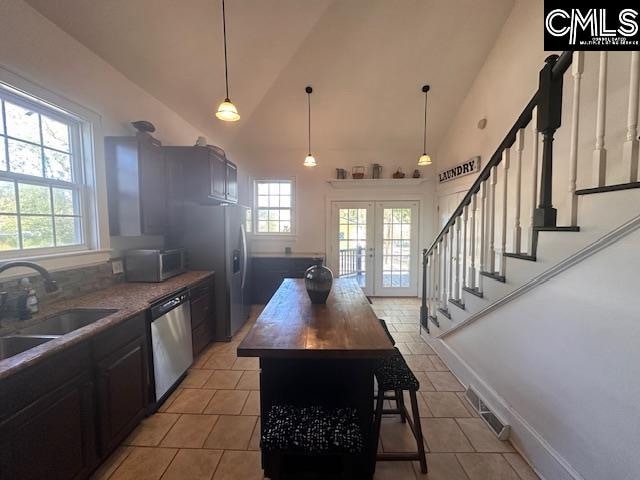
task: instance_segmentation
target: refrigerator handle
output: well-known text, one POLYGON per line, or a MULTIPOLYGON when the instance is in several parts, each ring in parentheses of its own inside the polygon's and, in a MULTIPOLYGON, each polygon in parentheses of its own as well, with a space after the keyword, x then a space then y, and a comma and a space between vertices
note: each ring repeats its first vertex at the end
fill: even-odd
POLYGON ((244 289, 245 283, 246 282, 247 266, 248 261, 247 258, 247 238, 244 224, 241 224, 241 232, 242 254, 242 272, 241 289, 244 289))

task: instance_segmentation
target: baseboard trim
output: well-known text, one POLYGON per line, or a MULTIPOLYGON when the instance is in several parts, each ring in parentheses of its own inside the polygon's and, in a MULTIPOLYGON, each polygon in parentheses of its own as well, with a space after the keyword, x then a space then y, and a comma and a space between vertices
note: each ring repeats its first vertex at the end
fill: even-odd
POLYGON ((436 352, 453 373, 464 386, 472 386, 486 401, 489 406, 498 414, 507 421, 511 428, 510 440, 516 449, 530 464, 538 476, 543 480, 585 480, 545 439, 486 382, 448 345, 440 338, 422 336, 436 352))

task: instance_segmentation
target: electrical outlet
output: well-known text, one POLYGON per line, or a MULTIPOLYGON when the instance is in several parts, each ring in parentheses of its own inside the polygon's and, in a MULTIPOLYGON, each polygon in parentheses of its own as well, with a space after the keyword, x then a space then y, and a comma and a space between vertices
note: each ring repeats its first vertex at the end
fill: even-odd
POLYGON ((114 275, 123 273, 124 270, 123 266, 123 262, 121 259, 117 259, 112 261, 112 272, 114 275))

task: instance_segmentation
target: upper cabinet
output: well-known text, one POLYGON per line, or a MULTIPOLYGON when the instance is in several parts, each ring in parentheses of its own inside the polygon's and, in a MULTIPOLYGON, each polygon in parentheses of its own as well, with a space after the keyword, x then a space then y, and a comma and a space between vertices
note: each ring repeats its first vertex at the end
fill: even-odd
POLYGON ((167 162, 171 165, 170 169, 175 172, 180 172, 176 175, 171 175, 170 182, 177 185, 173 188, 184 201, 192 203, 203 204, 237 203, 238 197, 237 174, 237 166, 226 159, 222 150, 209 147, 195 146, 191 147, 164 147, 167 162))
POLYGON ((165 156, 160 142, 147 133, 139 133, 134 137, 105 137, 105 147, 110 233, 117 236, 134 236, 148 234, 164 234, 168 227, 168 188, 165 156))

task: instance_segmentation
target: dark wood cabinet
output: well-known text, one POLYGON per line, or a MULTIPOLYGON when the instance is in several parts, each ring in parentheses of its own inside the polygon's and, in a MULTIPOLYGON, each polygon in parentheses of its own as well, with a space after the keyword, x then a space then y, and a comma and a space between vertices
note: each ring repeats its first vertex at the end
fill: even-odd
POLYGON ((90 367, 90 355, 88 346, 83 344, 60 352, 42 364, 27 369, 0 382, 0 414, 2 418, 0 425, 0 478, 28 480, 39 480, 45 478, 56 480, 85 479, 96 466, 94 388, 90 367))
POLYGON ((144 314, 132 318, 93 339, 96 382, 98 430, 99 440, 98 444, 100 456, 105 457, 129 434, 146 414, 149 390, 148 356, 145 318, 144 314))
POLYGON ((178 193, 183 201, 189 203, 203 204, 238 203, 237 167, 225 157, 224 153, 220 148, 193 146, 191 147, 163 147, 169 170, 173 172, 169 179, 169 184, 176 184, 169 189, 178 193))
POLYGON ((110 234, 118 236, 134 236, 146 234, 164 234, 168 226, 168 189, 165 157, 160 142, 148 134, 140 133, 132 137, 105 137, 105 148, 110 234))
POLYGON ((190 288, 190 307, 191 311, 193 356, 196 357, 213 339, 215 330, 214 301, 214 286, 213 279, 208 279, 190 288))
POLYGON ((251 258, 252 266, 252 277, 251 281, 252 289, 252 303, 257 304, 266 304, 277 290, 282 282, 286 278, 303 278, 307 268, 314 265, 323 263, 323 257, 319 256, 301 256, 271 256, 267 257, 255 256, 251 258))

